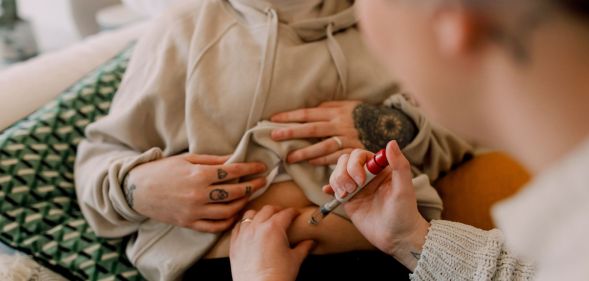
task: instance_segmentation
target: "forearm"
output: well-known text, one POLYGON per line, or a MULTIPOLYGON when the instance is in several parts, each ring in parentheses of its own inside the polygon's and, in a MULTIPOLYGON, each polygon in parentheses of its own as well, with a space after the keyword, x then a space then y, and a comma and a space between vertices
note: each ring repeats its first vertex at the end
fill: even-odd
POLYGON ((417 134, 407 146, 403 148, 403 153, 414 167, 421 173, 425 173, 429 177, 432 182, 439 178, 440 176, 449 171, 456 165, 471 157, 474 148, 468 143, 442 127, 437 126, 431 122, 421 113, 419 109, 413 105, 401 95, 394 95, 384 103, 387 105, 396 108, 405 114, 416 124, 417 130, 417 134))
POLYGON ((161 150, 151 150, 142 154, 111 144, 84 142, 80 145, 75 169, 76 191, 82 212, 92 228, 98 235, 108 237, 119 237, 127 235, 135 231, 139 223, 146 218, 134 211, 128 202, 123 186, 123 182, 126 176, 133 167, 145 162, 154 160, 161 156, 161 150))
POLYGON ((418 262, 411 277, 412 280, 436 280, 440 279, 449 280, 529 280, 533 278, 534 268, 531 264, 517 259, 506 250, 503 241, 503 234, 497 230, 485 231, 461 224, 444 221, 433 221, 428 233, 418 262))

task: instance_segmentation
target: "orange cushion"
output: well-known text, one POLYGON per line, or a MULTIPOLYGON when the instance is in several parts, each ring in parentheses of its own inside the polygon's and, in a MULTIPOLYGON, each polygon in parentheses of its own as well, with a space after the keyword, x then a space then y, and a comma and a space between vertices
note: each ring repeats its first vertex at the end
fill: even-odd
POLYGON ((434 185, 437 189, 444 203, 443 219, 464 223, 486 230, 494 228, 490 213, 490 208, 495 203, 514 194, 530 179, 529 173, 519 164, 504 153, 494 152, 479 155, 467 162, 437 181, 434 185))

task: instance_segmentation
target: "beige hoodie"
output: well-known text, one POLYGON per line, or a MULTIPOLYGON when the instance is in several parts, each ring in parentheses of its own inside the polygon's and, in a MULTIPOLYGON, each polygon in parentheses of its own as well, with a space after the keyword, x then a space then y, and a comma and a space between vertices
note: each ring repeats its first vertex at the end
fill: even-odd
MULTIPOLYGON (((150 33, 139 42, 108 116, 89 126, 86 132, 87 139, 80 144, 76 164, 76 188, 81 208, 90 225, 99 236, 120 237, 134 234, 127 247, 127 256, 148 280, 176 280, 214 244, 219 236, 163 224, 144 217, 128 207, 120 185, 130 170, 143 163, 185 152, 222 155, 235 154, 231 161, 250 159, 257 154, 276 172, 276 163, 289 149, 309 144, 298 141, 279 143, 268 142, 267 128, 278 124, 258 123, 276 113, 304 107, 313 107, 326 100, 356 99, 375 104, 394 94, 395 85, 367 52, 357 29, 351 1, 325 0, 314 11, 315 17, 291 23, 282 21, 280 13, 264 2, 257 0, 200 0, 188 2, 172 10, 154 23, 150 33)), ((410 114, 420 129, 418 136, 405 152, 417 164, 416 168, 435 176, 460 160, 469 147, 443 131, 433 131, 428 123, 407 103, 397 95, 394 104, 410 114)), ((328 182, 329 171, 324 168, 314 168, 303 165, 291 167, 285 164, 291 176, 303 189, 311 201, 319 204, 330 198, 320 192, 321 183, 328 182)), ((441 201, 425 176, 416 178, 420 208, 429 219, 438 218, 441 211, 441 201)))

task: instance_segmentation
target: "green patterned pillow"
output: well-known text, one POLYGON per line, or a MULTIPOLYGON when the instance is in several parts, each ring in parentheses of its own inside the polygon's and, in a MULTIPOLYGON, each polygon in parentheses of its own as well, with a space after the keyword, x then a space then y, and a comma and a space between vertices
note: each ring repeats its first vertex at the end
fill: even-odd
POLYGON ((126 257, 124 253, 125 239, 99 239, 84 219, 77 202, 75 193, 73 171, 77 145, 83 136, 85 127, 108 112, 113 97, 121 81, 133 48, 129 48, 84 78, 52 102, 18 123, 0 133, 0 241, 22 252, 32 256, 39 262, 71 280, 144 280, 126 257))

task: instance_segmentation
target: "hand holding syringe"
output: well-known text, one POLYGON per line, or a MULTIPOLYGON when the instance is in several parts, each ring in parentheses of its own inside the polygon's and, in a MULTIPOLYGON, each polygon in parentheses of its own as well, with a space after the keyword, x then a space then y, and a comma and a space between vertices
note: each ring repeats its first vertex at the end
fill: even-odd
POLYGON ((357 187, 355 191, 347 195, 343 198, 341 198, 336 194, 334 199, 328 202, 323 205, 316 211, 312 215, 308 222, 313 225, 318 225, 321 221, 341 204, 346 202, 352 198, 366 186, 370 183, 371 180, 375 178, 378 173, 388 166, 388 161, 386 157, 386 152, 384 148, 374 155, 374 157, 367 162, 364 167, 366 175, 366 179, 361 187, 357 187))

